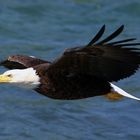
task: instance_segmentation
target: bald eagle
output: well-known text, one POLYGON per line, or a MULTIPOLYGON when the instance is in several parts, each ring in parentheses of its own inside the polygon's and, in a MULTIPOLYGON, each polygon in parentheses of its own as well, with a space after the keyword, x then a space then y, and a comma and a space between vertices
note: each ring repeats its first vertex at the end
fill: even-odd
POLYGON ((95 96, 104 95, 110 92, 114 92, 133 99, 140 100, 140 99, 126 92, 113 84, 111 82, 117 81, 130 76, 134 74, 139 67, 140 63, 140 49, 132 47, 133 46, 140 45, 140 43, 134 42, 135 38, 130 38, 122 40, 116 41, 110 41, 119 35, 123 31, 124 27, 123 25, 107 37, 104 39, 100 39, 104 33, 105 29, 105 24, 94 37, 87 45, 66 49, 61 56, 52 62, 51 62, 34 57, 22 55, 14 55, 10 56, 6 59, 0 63, 0 65, 5 67, 11 70, 9 70, 0 75, 0 83, 9 83, 15 85, 32 89, 36 91, 41 94, 54 99, 70 100, 77 99, 81 99, 95 96))

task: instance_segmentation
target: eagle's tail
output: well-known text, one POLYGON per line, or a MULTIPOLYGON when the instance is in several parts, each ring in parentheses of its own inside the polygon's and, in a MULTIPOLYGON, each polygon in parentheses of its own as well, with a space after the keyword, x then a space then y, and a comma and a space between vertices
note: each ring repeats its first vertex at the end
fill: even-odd
POLYGON ((114 91, 121 95, 132 99, 139 100, 140 102, 140 98, 138 98, 126 92, 120 88, 115 85, 111 83, 110 84, 112 88, 112 91, 114 91))

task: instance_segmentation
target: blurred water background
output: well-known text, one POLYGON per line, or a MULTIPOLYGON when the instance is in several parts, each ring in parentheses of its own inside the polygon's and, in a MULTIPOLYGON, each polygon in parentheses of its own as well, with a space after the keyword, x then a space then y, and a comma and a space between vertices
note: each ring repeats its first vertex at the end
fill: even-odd
MULTIPOLYGON (((115 1, 111 0, 60 0, 55 1, 51 0, 0 0, 0 58, 1 60, 12 54, 22 54, 31 55, 45 59, 52 60, 60 55, 65 48, 67 48, 88 43, 103 24, 106 24, 107 28, 106 34, 111 32, 123 24, 125 25, 125 32, 118 38, 135 37, 140 41, 140 0, 119 0, 115 1)), ((32 91, 21 89, 7 85, 0 85, 0 140, 119 140, 123 139, 132 140, 140 140, 140 103, 136 101, 127 98, 117 101, 111 101, 103 97, 95 97, 83 100, 73 101, 63 101, 53 100, 40 95, 32 91)), ((129 79, 118 82, 117 85, 136 96, 140 97, 140 71, 129 79)), ((0 70, 2 73, 5 69, 1 68, 0 70)))

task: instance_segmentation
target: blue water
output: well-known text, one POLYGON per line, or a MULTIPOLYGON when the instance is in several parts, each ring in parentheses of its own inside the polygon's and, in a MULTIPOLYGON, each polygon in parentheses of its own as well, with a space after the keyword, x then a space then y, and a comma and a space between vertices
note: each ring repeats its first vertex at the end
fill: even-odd
MULTIPOLYGON (((45 59, 52 60, 60 55, 65 48, 86 44, 104 23, 107 27, 107 33, 113 31, 118 27, 123 24, 125 25, 125 31, 119 38, 123 39, 125 37, 136 37, 140 41, 140 0, 119 0, 115 1, 109 0, 59 0, 55 1, 49 0, 12 0, 14 1, 6 0, 0 0, 0 58, 1 60, 12 54, 20 54, 33 55, 45 59)), ((118 101, 111 101, 103 97, 95 97, 83 100, 73 101, 63 101, 53 100, 40 95, 35 92, 10 86, 11 85, 0 85, 0 140, 122 140, 126 139, 129 140, 140 140, 140 103, 134 100, 124 98, 118 101)), ((140 97, 140 70, 133 76, 117 83, 122 88, 136 96, 140 97)), ((2 73, 5 69, 1 68, 0 70, 2 73)))

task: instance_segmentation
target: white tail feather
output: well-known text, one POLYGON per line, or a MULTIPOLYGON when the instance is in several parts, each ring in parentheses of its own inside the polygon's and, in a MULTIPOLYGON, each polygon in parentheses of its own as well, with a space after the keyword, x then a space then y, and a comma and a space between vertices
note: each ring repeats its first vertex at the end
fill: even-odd
POLYGON ((115 85, 111 83, 110 84, 114 91, 115 91, 119 94, 132 99, 139 100, 140 102, 140 98, 138 98, 126 92, 120 88, 115 85))

